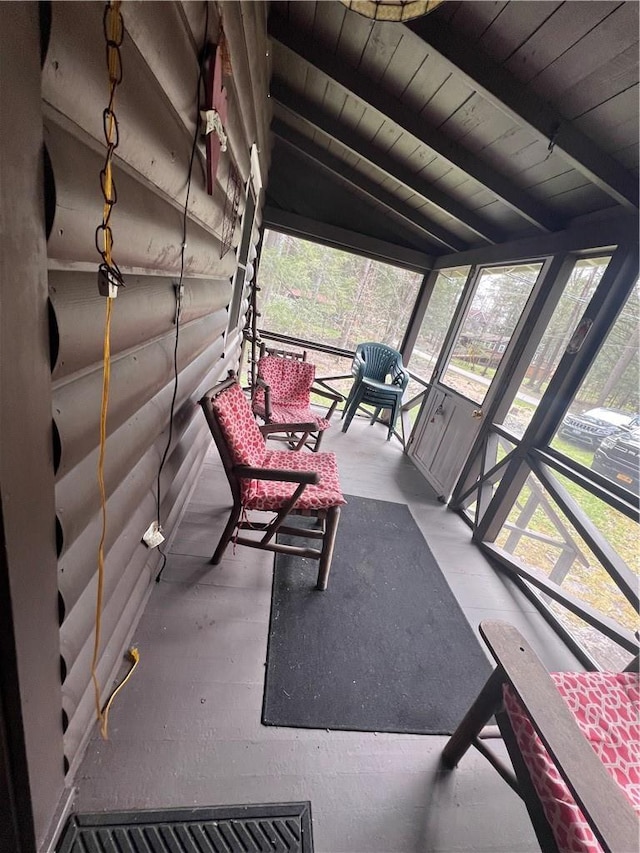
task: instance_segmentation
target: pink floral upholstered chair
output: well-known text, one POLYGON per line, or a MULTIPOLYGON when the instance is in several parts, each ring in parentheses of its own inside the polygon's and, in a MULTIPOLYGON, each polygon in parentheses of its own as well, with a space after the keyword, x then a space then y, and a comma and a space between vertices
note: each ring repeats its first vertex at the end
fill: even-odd
POLYGON ((284 351, 268 350, 262 345, 260 358, 257 365, 257 379, 252 401, 253 413, 268 424, 280 424, 301 423, 312 424, 310 430, 297 433, 294 442, 315 451, 319 449, 324 432, 330 425, 330 420, 336 407, 344 398, 339 395, 331 393, 315 384, 315 365, 306 361, 306 353, 299 355, 284 351), (330 400, 331 404, 327 412, 321 415, 311 408, 311 393, 330 400))
POLYGON ((554 851, 562 853, 616 853, 638 850, 640 802, 640 704, 638 656, 624 672, 548 672, 521 634, 508 623, 488 621, 480 624, 480 631, 498 665, 444 749, 441 760, 446 768, 453 768, 471 745, 476 746, 525 802, 543 853, 554 851), (484 726, 494 714, 509 754, 515 775, 483 741, 484 726))
POLYGON ((310 454, 287 450, 271 450, 266 447, 265 436, 273 433, 299 431, 310 424, 257 425, 248 402, 234 375, 207 392, 200 402, 220 454, 231 489, 234 503, 230 516, 211 561, 217 565, 234 535, 236 544, 283 553, 288 553, 319 560, 317 588, 326 590, 340 514, 340 508, 345 502, 340 485, 335 454, 326 452, 310 454), (280 543, 276 538, 279 531, 288 535, 321 540, 318 548, 280 543), (311 529, 294 526, 288 517, 297 515, 314 516, 318 525, 311 529), (249 521, 247 513, 252 510, 275 513, 271 521, 249 521), (248 529, 261 534, 256 538, 238 534, 248 529))

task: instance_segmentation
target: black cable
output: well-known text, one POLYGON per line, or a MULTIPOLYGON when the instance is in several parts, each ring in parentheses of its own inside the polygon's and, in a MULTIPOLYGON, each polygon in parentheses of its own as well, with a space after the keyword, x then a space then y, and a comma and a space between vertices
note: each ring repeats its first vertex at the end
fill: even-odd
MULTIPOLYGON (((175 405, 177 397, 179 376, 178 371, 178 352, 182 298, 182 290, 184 274, 188 213, 188 207, 192 178, 193 166, 199 133, 199 117, 200 95, 203 78, 204 64, 207 53, 209 16, 209 2, 206 2, 204 39, 199 61, 199 70, 196 91, 196 124, 192 144, 188 172, 186 196, 183 211, 182 244, 181 244, 179 281, 176 287, 176 327, 173 362, 174 366, 174 382, 173 393, 170 408, 169 431, 167 443, 158 469, 156 489, 157 523, 159 531, 161 527, 160 518, 161 494, 161 474, 168 456, 172 440, 175 405)), ((162 557, 162 564, 156 578, 156 583, 159 582, 167 562, 167 556, 159 545, 158 550, 162 557)))

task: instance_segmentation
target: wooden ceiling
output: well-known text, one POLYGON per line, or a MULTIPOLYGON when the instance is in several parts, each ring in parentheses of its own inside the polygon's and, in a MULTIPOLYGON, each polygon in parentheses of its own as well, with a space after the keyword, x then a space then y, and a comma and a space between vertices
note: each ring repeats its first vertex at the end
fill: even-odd
POLYGON ((268 210, 285 212, 436 255, 562 229, 578 218, 638 212, 638 2, 523 0, 507 2, 445 2, 434 12, 407 25, 375 23, 347 9, 337 0, 271 3, 269 21, 272 67, 271 85, 273 153, 267 193, 268 210))

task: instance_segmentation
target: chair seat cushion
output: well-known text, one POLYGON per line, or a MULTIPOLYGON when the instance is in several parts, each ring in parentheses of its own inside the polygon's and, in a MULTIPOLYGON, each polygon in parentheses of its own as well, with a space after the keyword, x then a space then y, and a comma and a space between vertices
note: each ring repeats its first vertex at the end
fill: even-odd
MULTIPOLYGON (((335 454, 331 452, 323 452, 312 454, 289 451, 275 451, 267 450, 260 467, 274 469, 313 471, 321 475, 318 485, 307 485, 295 505, 295 509, 306 510, 324 509, 346 503, 341 491, 335 454)), ((241 479, 242 504, 248 509, 271 511, 277 511, 286 503, 297 487, 297 484, 278 481, 264 481, 241 479)))
MULTIPOLYGON (((271 422, 276 424, 299 423, 314 423, 317 430, 322 431, 326 429, 331 425, 330 421, 317 415, 313 411, 308 405, 303 403, 298 405, 294 401, 288 404, 272 404, 271 422)), ((264 419, 266 413, 263 405, 261 406, 258 402, 254 402, 253 412, 264 419)))
MULTIPOLYGON (((579 727, 610 774, 618 783, 638 813, 640 809, 640 697, 637 674, 592 672, 578 673, 550 673, 557 688, 573 714, 579 727)), ((559 849, 563 853, 601 853, 602 848, 540 739, 510 685, 504 685, 505 707, 519 747, 559 849)))

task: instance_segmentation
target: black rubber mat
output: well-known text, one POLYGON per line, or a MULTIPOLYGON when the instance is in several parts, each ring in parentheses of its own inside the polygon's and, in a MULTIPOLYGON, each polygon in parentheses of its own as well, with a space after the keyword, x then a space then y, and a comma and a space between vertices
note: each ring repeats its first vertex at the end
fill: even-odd
POLYGON ((166 809, 71 815, 56 849, 58 853, 313 853, 311 806, 309 802, 295 803, 166 809))
POLYGON ((490 663, 406 505, 350 496, 342 510, 327 591, 318 593, 314 588, 317 561, 283 554, 276 554, 262 723, 268 725, 331 729, 428 734, 451 734, 492 672, 490 663))

